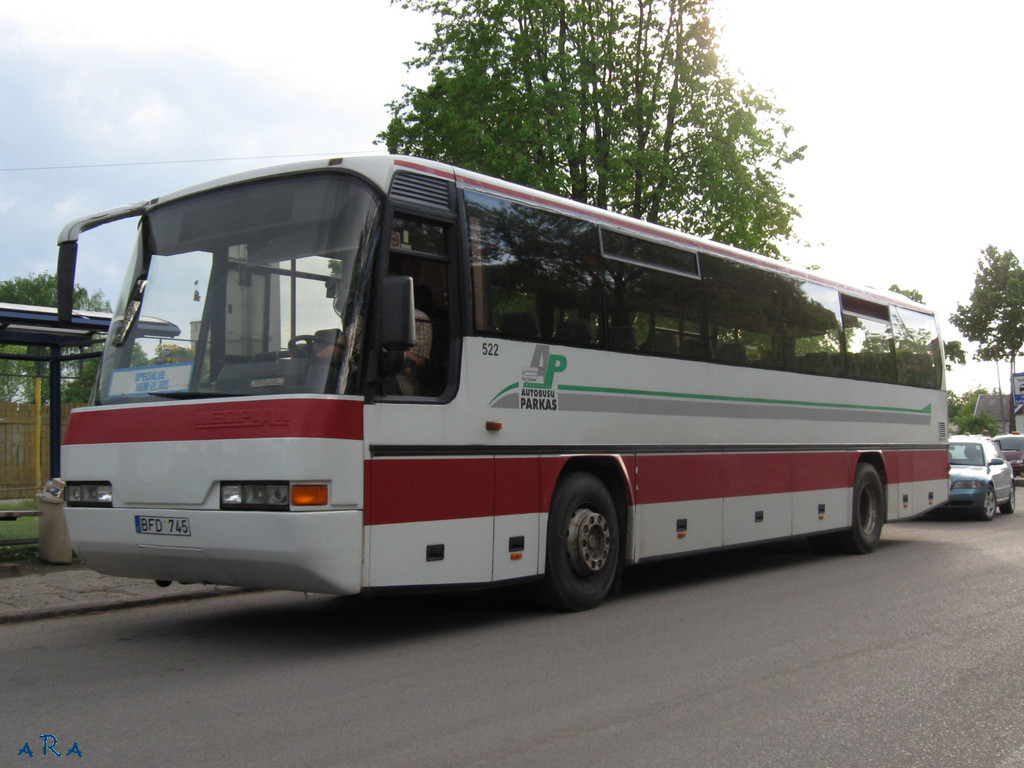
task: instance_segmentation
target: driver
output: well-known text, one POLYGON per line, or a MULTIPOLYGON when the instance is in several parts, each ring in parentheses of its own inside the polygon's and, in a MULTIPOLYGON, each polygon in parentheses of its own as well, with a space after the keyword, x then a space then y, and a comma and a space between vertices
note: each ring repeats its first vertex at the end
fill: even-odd
POLYGON ((326 329, 317 331, 313 338, 313 353, 315 358, 329 362, 340 359, 347 345, 347 339, 340 329, 326 329))

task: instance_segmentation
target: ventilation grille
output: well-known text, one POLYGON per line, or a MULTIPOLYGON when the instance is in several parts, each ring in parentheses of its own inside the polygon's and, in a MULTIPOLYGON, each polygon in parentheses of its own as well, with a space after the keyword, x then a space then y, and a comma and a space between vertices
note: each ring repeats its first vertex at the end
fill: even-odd
POLYGON ((451 203, 451 184, 447 180, 429 176, 404 172, 398 172, 392 179, 390 194, 395 199, 449 210, 451 203))
POLYGON ((939 440, 944 442, 948 440, 948 426, 946 422, 939 422, 939 440))

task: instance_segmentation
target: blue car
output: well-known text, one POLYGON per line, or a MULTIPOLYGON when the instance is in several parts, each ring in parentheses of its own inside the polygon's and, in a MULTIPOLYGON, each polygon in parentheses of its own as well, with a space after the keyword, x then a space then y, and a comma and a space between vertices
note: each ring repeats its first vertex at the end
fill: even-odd
POLYGON ((954 509, 962 509, 972 513, 981 520, 990 521, 995 517, 997 509, 1005 514, 1013 514, 1015 506, 1015 491, 1013 473, 1010 464, 1006 461, 993 441, 988 437, 958 436, 949 439, 950 471, 950 497, 947 506, 954 509))

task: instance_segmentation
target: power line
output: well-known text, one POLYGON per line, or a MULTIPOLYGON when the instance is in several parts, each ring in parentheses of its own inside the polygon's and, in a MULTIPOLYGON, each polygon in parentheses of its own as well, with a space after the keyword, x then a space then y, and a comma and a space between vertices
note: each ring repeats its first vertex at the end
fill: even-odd
POLYGON ((67 165, 0 168, 0 173, 13 172, 88 169, 123 167, 134 167, 158 165, 199 163, 279 159, 307 157, 330 157, 337 156, 337 153, 302 153, 297 154, 251 156, 196 159, 151 161, 67 165))

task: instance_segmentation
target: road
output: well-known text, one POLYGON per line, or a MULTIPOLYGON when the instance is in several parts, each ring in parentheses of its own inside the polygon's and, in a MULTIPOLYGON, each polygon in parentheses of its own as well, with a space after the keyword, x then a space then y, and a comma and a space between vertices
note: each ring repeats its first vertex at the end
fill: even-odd
POLYGON ((34 765, 20 750, 81 753, 81 765, 123 766, 644 766, 844 768, 1024 767, 1024 513, 982 524, 945 516, 886 526, 880 548, 868 557, 821 555, 801 541, 657 564, 628 571, 622 593, 595 611, 569 615, 545 613, 515 591, 364 601, 276 592, 256 593, 0 627, 0 765, 34 765))

